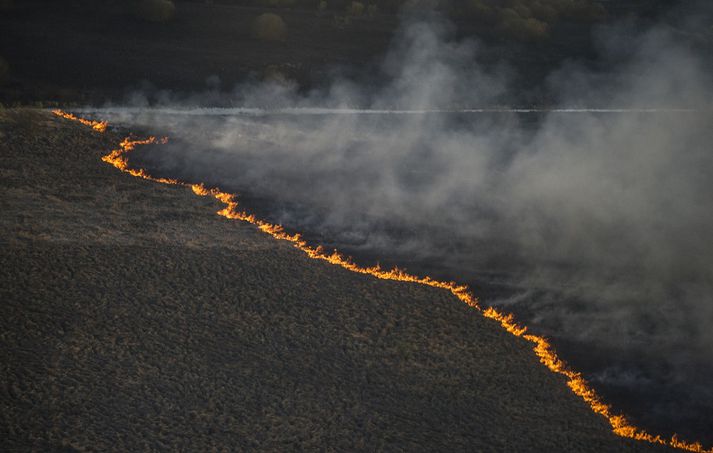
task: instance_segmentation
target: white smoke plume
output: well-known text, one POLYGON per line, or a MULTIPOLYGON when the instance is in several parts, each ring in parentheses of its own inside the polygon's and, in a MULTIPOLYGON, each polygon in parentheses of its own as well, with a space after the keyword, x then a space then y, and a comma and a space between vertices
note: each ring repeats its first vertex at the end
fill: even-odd
POLYGON ((476 40, 456 40, 447 22, 432 20, 405 23, 382 65, 383 86, 366 88, 354 81, 338 80, 326 88, 303 94, 291 85, 263 84, 240 86, 230 93, 217 90, 178 99, 165 93, 150 102, 140 93, 127 106, 111 106, 97 113, 106 119, 169 134, 177 145, 140 156, 140 164, 164 175, 205 182, 242 193, 264 208, 271 219, 353 253, 388 259, 473 282, 476 292, 484 287, 483 303, 508 305, 536 328, 564 341, 657 361, 656 366, 593 365, 592 379, 625 386, 657 379, 668 387, 682 384, 707 414, 713 414, 713 392, 702 377, 713 369, 713 88, 707 57, 668 26, 633 32, 626 25, 602 27, 594 38, 600 55, 598 68, 572 60, 551 74, 545 87, 557 101, 556 110, 510 111, 497 105, 508 91, 513 68, 505 62, 496 66, 479 64, 480 45, 476 40), (189 109, 196 105, 236 105, 233 109, 189 109))

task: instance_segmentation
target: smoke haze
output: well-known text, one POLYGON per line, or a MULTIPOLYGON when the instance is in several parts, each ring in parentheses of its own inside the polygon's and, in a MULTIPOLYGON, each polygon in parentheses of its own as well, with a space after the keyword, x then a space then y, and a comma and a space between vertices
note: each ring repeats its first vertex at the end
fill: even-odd
POLYGON ((377 259, 470 283, 485 305, 505 306, 536 331, 552 336, 567 358, 635 419, 661 430, 689 431, 689 437, 713 441, 713 390, 707 377, 713 375, 713 157, 713 92, 707 58, 666 26, 635 32, 627 25, 601 27, 594 38, 599 55, 598 66, 571 61, 552 73, 543 87, 561 107, 632 109, 619 112, 456 112, 461 108, 497 106, 508 92, 514 70, 507 63, 479 65, 480 42, 457 40, 448 24, 434 16, 426 21, 406 19, 379 71, 384 84, 367 88, 354 81, 336 80, 330 87, 303 94, 290 84, 251 84, 226 93, 217 89, 179 99, 163 92, 149 101, 144 94, 135 94, 127 105, 160 108, 131 110, 113 106, 98 115, 111 121, 170 135, 173 146, 139 153, 133 162, 157 174, 210 184, 242 194, 248 206, 276 222, 370 262, 377 259), (238 105, 242 110, 202 110, 188 116, 182 109, 197 105, 238 105))

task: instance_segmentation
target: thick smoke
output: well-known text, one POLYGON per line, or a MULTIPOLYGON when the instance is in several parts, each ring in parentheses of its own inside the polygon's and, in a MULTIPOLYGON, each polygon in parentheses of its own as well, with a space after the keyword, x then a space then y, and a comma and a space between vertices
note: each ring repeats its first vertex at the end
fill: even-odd
MULTIPOLYGON (((167 95, 158 107, 183 108, 191 105, 230 102, 243 108, 227 115, 187 115, 165 110, 125 111, 113 119, 168 133, 177 145, 142 156, 142 164, 165 175, 211 183, 243 194, 275 221, 358 255, 387 259, 472 282, 476 292, 482 288, 484 304, 507 305, 535 328, 562 341, 612 353, 612 361, 590 365, 590 379, 654 394, 685 384, 687 395, 708 414, 713 413, 713 393, 705 379, 713 360, 713 152, 712 82, 701 55, 666 26, 635 33, 625 26, 600 28, 595 39, 600 55, 598 69, 572 61, 551 74, 546 85, 558 108, 632 109, 625 112, 453 112, 466 107, 495 106, 507 92, 512 69, 507 65, 479 65, 479 42, 455 40, 448 24, 435 19, 405 23, 380 69, 387 84, 367 89, 342 79, 328 88, 304 94, 289 85, 253 85, 237 87, 229 96, 217 90, 177 102, 167 95), (649 364, 634 361, 644 356, 649 364)), ((663 401, 652 411, 694 411, 663 401)), ((136 95, 134 105, 145 101, 136 95)))

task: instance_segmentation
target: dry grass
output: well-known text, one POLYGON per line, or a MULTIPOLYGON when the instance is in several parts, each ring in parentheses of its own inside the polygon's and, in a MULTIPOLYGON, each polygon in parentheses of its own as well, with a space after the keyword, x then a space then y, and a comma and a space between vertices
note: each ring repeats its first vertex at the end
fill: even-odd
POLYGON ((9 451, 257 450, 556 451, 650 451, 651 447, 615 437, 604 423, 567 389, 563 380, 542 368, 526 342, 513 337, 445 292, 407 283, 381 281, 317 262, 243 224, 212 215, 218 206, 208 198, 194 197, 190 190, 147 182, 119 172, 98 160, 122 136, 111 132, 102 135, 39 111, 0 110, 0 189, 3 212, 0 222, 0 361, 4 385, 0 395, 0 450, 9 451))

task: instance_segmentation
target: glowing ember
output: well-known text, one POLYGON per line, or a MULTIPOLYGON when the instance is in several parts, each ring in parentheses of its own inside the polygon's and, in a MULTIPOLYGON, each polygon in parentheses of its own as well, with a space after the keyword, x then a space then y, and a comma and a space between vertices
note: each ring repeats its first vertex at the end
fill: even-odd
MULTIPOLYGON (((606 404, 580 373, 573 370, 559 357, 549 341, 544 337, 527 333, 527 328, 517 324, 512 314, 503 313, 492 307, 483 309, 468 287, 454 282, 445 282, 426 277, 415 276, 397 268, 386 270, 377 265, 372 267, 361 267, 348 258, 335 251, 328 253, 322 247, 309 245, 298 233, 290 234, 281 226, 258 219, 252 214, 239 210, 235 195, 223 192, 216 188, 208 188, 201 184, 192 184, 174 179, 158 178, 152 176, 143 169, 131 169, 128 164, 128 156, 138 145, 159 144, 167 144, 167 138, 158 139, 153 137, 141 140, 129 137, 121 142, 118 149, 112 151, 101 159, 122 171, 138 177, 161 183, 191 187, 195 194, 201 196, 212 196, 227 206, 216 213, 227 218, 249 222, 276 239, 290 242, 295 247, 314 259, 322 260, 360 274, 367 274, 380 279, 410 282, 448 290, 460 300, 476 310, 484 316, 499 322, 506 331, 533 344, 533 349, 540 360, 550 371, 564 376, 568 379, 567 384, 572 391, 589 405, 592 411, 605 417, 609 422, 614 433, 620 436, 650 443, 664 445, 692 452, 713 453, 713 448, 706 449, 698 442, 693 443, 681 440, 675 435, 669 439, 648 432, 631 424, 627 418, 613 413, 611 407, 606 404)), ((59 110, 53 110, 55 115, 84 124, 100 132, 105 132, 108 123, 83 119, 59 110)))

